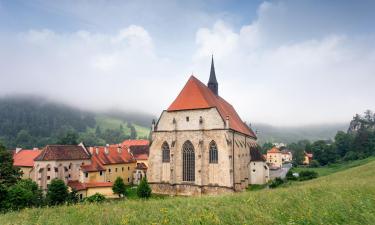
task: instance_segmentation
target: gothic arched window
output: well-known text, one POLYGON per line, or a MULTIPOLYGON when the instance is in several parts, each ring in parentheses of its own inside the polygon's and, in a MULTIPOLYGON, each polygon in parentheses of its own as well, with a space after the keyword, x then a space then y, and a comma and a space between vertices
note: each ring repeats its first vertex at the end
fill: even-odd
POLYGON ((190 141, 186 141, 183 145, 182 154, 183 152, 183 181, 195 181, 195 157, 194 148, 191 142, 190 141))
POLYGON ((218 163, 218 151, 217 146, 215 142, 216 141, 211 141, 209 147, 209 163, 218 163))
POLYGON ((167 142, 164 142, 162 146, 162 162, 168 163, 169 161, 170 163, 170 150, 169 146, 167 142))

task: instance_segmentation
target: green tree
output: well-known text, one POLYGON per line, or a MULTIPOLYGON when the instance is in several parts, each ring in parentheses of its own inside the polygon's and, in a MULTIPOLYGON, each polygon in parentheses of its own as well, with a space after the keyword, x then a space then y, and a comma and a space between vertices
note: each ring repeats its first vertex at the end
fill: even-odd
POLYGON ((35 206, 35 207, 40 206, 43 204, 43 195, 42 190, 38 188, 38 186, 35 182, 30 179, 25 179, 27 180, 20 180, 14 185, 9 188, 8 193, 8 199, 7 199, 9 207, 14 210, 24 209, 23 208, 35 206))
POLYGON ((137 188, 137 194, 139 198, 147 198, 151 197, 151 193, 152 191, 149 185, 146 177, 144 177, 141 181, 137 188))
POLYGON ((27 130, 20 130, 17 135, 16 140, 17 145, 18 147, 27 148, 32 148, 34 143, 33 137, 31 136, 27 130))
POLYGON ((49 185, 48 186, 47 195, 46 195, 49 205, 57 205, 62 204, 66 202, 68 197, 68 189, 64 182, 60 179, 53 179, 49 185))
POLYGON ((100 126, 98 125, 96 128, 95 133, 97 137, 101 137, 102 134, 100 126))
POLYGON ((268 153, 266 152, 275 146, 275 145, 270 142, 267 142, 263 144, 261 150, 262 148, 262 153, 264 154, 268 153))
POLYGON ((132 123, 128 123, 127 125, 130 130, 130 138, 132 139, 136 139, 137 137, 137 133, 135 128, 133 124, 132 123))
POLYGON ((287 146, 288 149, 292 152, 293 156, 293 163, 296 165, 300 165, 302 164, 304 159, 305 145, 300 142, 296 143, 292 143, 287 146))
POLYGON ((73 188, 71 192, 69 192, 67 199, 68 204, 75 204, 79 202, 79 198, 77 190, 73 188))
POLYGON ((114 193, 119 195, 119 197, 125 196, 126 191, 126 187, 122 178, 121 177, 117 177, 112 188, 112 189, 114 193))
POLYGON ((99 193, 95 193, 95 194, 89 197, 85 198, 85 201, 93 203, 97 203, 105 201, 106 197, 105 199, 105 196, 99 193))
POLYGON ((352 140, 352 135, 346 133, 342 131, 338 131, 335 137, 335 144, 337 149, 337 153, 342 157, 344 157, 345 156, 348 151, 349 153, 352 144, 353 138, 352 140))
POLYGON ((5 211, 7 208, 7 204, 8 192, 6 187, 2 184, 0 184, 0 212, 5 211))
POLYGON ((78 143, 78 139, 79 137, 77 132, 73 131, 68 131, 65 135, 59 138, 58 143, 58 144, 65 145, 77 145, 78 143))
POLYGON ((6 150, 4 146, 0 143, 0 186, 1 184, 7 187, 8 187, 14 184, 19 180, 21 175, 21 171, 17 168, 13 166, 13 159, 11 151, 6 150))

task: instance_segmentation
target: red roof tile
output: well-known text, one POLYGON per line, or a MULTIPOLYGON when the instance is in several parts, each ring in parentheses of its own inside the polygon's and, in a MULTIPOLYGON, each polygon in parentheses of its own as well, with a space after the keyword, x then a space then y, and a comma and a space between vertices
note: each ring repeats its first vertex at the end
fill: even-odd
POLYGON ((58 160, 79 160, 90 159, 90 156, 82 146, 76 145, 47 145, 43 150, 41 154, 36 158, 35 157, 35 161, 39 161, 58 160))
POLYGON ((19 167, 33 167, 34 165, 34 159, 43 151, 39 150, 22 150, 17 153, 14 152, 13 157, 13 161, 14 159, 13 165, 19 167))
POLYGON ((281 152, 277 147, 273 147, 272 149, 267 151, 267 153, 281 153, 281 152))
POLYGON ((69 181, 68 184, 69 187, 78 191, 82 190, 86 190, 87 188, 104 187, 112 187, 113 185, 113 183, 111 182, 96 182, 82 183, 78 181, 69 181))
POLYGON ((227 116, 229 117, 229 124, 230 128, 236 131, 247 135, 256 138, 255 134, 241 119, 233 107, 221 97, 216 95, 203 83, 193 76, 192 75, 180 93, 174 101, 169 107, 166 111, 175 111, 184 110, 199 109, 216 108, 224 121, 225 121, 227 116))
POLYGON ((149 145, 149 141, 147 140, 126 140, 121 143, 123 147, 124 146, 128 147, 135 146, 147 146, 149 145))

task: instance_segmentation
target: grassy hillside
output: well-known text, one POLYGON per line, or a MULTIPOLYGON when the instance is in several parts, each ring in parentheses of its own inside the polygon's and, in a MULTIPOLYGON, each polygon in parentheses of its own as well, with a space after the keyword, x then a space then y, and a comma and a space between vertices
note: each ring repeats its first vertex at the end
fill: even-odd
MULTIPOLYGON (((100 126, 101 130, 112 129, 118 129, 122 124, 125 135, 130 135, 130 130, 127 126, 127 122, 123 120, 116 117, 104 115, 99 115, 95 116, 96 126, 100 126)), ((133 124, 137 132, 137 137, 139 138, 144 137, 148 137, 150 129, 149 128, 133 123, 135 124, 133 124)))
POLYGON ((0 216, 0 224, 116 224, 372 224, 375 220, 375 161, 373 160, 367 164, 339 172, 310 181, 294 183, 290 186, 274 189, 247 192, 215 197, 199 197, 187 198, 181 197, 161 199, 154 199, 146 201, 134 200, 114 201, 101 204, 67 206, 44 209, 28 209, 18 213, 11 213, 0 216))

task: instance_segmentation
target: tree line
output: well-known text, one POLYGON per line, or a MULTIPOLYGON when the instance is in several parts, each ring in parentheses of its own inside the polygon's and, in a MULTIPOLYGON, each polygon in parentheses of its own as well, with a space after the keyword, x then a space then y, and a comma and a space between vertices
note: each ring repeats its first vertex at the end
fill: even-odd
POLYGON ((26 98, 15 97, 11 98, 0 98, 0 141, 4 144, 6 148, 11 149, 18 147, 25 148, 42 147, 48 144, 54 144, 74 142, 83 142, 88 145, 103 145, 107 143, 119 143, 126 139, 137 139, 137 134, 136 129, 132 123, 127 123, 128 130, 130 130, 130 134, 126 134, 121 124, 118 128, 106 129, 102 129, 96 122, 94 113, 79 110, 62 104, 52 103, 40 98, 26 98))
MULTIPOLYGON (((293 159, 294 163, 300 165, 304 159, 304 152, 311 153, 313 154, 314 161, 311 163, 314 165, 325 165, 336 162, 360 159, 375 155, 375 113, 370 110, 366 110, 362 115, 356 114, 350 123, 349 129, 346 132, 342 131, 337 132, 333 140, 319 140, 311 143, 309 140, 303 140, 289 144, 285 147, 293 152, 293 159)), ((266 143, 261 147, 265 152, 273 146, 272 143, 266 143)))

